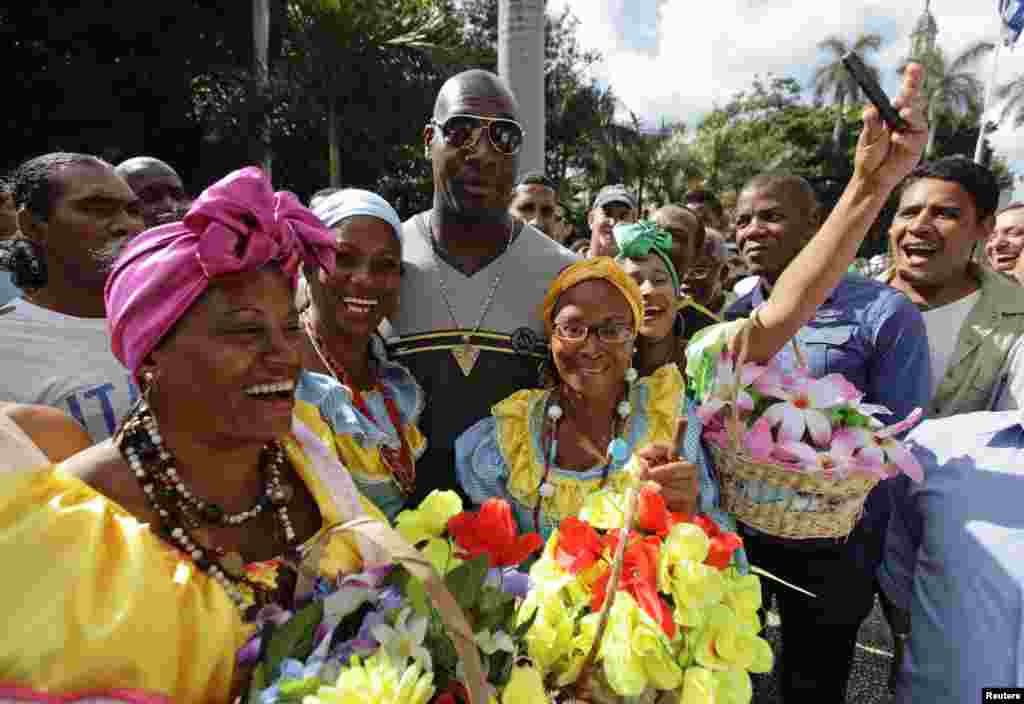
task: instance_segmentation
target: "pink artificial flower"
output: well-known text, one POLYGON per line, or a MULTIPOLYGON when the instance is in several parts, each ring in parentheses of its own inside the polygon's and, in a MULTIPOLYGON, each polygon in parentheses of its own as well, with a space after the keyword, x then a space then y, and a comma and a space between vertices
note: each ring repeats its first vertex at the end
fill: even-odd
MULTIPOLYGON (((762 416, 748 429, 742 429, 741 444, 749 453, 754 460, 767 461, 771 459, 776 446, 771 431, 771 426, 767 419, 762 416)), ((705 430, 704 436, 708 440, 713 442, 720 447, 730 447, 729 431, 725 427, 719 426, 705 430)))
POLYGON ((748 412, 753 410, 754 402, 747 390, 767 369, 763 366, 751 363, 744 364, 737 374, 734 356, 727 350, 723 350, 719 356, 714 385, 711 393, 697 409, 696 414, 705 424, 725 407, 732 404, 735 399, 739 409, 748 412))
POLYGON ((796 440, 780 441, 776 447, 775 456, 784 460, 797 462, 801 471, 821 473, 828 477, 844 478, 852 473, 865 470, 864 466, 855 454, 857 448, 852 439, 838 432, 831 439, 831 447, 826 450, 818 450, 806 443, 796 440))
POLYGON ((909 429, 919 421, 923 412, 918 407, 902 421, 886 427, 869 429, 861 427, 847 428, 841 431, 844 441, 856 447, 858 459, 865 468, 884 477, 894 476, 893 467, 909 476, 916 482, 923 480, 923 469, 911 451, 904 444, 894 437, 909 429))
POLYGON ((821 447, 827 446, 832 436, 831 422, 827 411, 860 398, 861 394, 841 374, 831 374, 819 379, 804 377, 785 377, 783 383, 767 386, 759 383, 758 389, 782 401, 767 408, 763 416, 768 419, 772 426, 779 425, 778 439, 780 444, 802 441, 805 431, 809 432, 814 443, 821 447))

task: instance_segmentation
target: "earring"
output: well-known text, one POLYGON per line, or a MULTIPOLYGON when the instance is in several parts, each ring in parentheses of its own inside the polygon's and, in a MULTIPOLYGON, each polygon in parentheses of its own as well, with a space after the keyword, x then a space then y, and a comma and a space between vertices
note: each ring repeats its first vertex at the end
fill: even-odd
POLYGON ((158 374, 148 370, 142 374, 142 390, 141 397, 146 406, 150 407, 150 397, 156 385, 158 378, 158 374))

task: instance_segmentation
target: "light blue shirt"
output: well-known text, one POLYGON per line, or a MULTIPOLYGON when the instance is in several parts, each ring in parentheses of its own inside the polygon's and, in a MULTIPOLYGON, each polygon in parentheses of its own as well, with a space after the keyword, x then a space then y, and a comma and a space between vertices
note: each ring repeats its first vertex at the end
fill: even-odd
POLYGON ((0 305, 6 304, 15 298, 21 295, 21 291, 13 284, 11 272, 5 271, 0 271, 0 305))
POLYGON ((896 505, 890 522, 885 559, 878 575, 883 589, 898 606, 910 609, 911 632, 897 691, 897 701, 945 704, 980 701, 982 687, 1024 687, 1024 432, 1020 410, 995 413, 980 412, 925 422, 907 438, 925 471, 925 481, 909 486, 903 504, 896 505))

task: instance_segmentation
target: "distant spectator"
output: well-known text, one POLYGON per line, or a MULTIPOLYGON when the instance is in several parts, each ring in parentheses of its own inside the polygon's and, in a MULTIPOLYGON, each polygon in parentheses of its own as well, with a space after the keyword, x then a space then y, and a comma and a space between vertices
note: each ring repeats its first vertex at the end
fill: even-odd
POLYGON ((656 225, 671 235, 673 242, 671 253, 672 262, 679 276, 683 277, 692 265, 705 241, 705 228, 698 216, 688 208, 677 205, 668 204, 655 211, 652 218, 656 225))
POLYGON ((721 203, 715 195, 709 191, 702 189, 697 189, 688 192, 684 198, 684 203, 687 207, 698 215, 705 227, 721 231, 724 225, 724 211, 721 203))
POLYGON ((985 244, 985 251, 987 259, 994 270, 1006 275, 1014 277, 1019 283, 1024 281, 1021 277, 1022 271, 1019 266, 1020 255, 1024 244, 1024 202, 1014 202, 997 212, 994 231, 985 244))
POLYGON ((514 189, 509 209, 510 214, 521 221, 536 228, 553 239, 560 242, 555 232, 557 201, 556 189, 542 172, 530 172, 521 177, 514 189))
POLYGON ((591 232, 591 240, 588 256, 614 256, 619 252, 613 234, 614 226, 621 223, 635 223, 637 215, 637 206, 633 195, 621 184, 604 186, 596 196, 588 216, 588 222, 591 232))
POLYGON ((183 217, 191 201, 185 191, 181 178, 171 166, 157 158, 146 156, 137 156, 122 162, 115 167, 115 173, 125 180, 138 198, 143 220, 147 228, 179 220, 183 217))
POLYGON ((720 236, 709 233, 705 238, 703 245, 692 265, 681 278, 682 292, 712 312, 720 315, 727 305, 735 299, 724 286, 729 273, 727 262, 727 252, 720 236))
POLYGON ((576 230, 570 216, 571 210, 561 203, 558 203, 556 207, 553 239, 564 245, 571 241, 574 237, 576 230))

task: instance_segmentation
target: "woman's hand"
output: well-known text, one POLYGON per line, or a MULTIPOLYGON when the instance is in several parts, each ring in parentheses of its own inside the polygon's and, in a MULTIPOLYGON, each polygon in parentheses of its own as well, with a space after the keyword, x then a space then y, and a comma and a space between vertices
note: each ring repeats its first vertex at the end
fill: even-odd
POLYGON ((855 155, 855 175, 875 183, 887 192, 897 186, 919 163, 927 141, 928 127, 924 113, 925 98, 921 93, 925 73, 919 64, 910 63, 903 74, 903 81, 900 94, 893 100, 893 104, 909 127, 903 131, 892 131, 881 119, 877 109, 870 105, 863 110, 864 126, 859 137, 855 155))
POLYGON ((674 454, 674 450, 666 445, 655 444, 641 449, 637 454, 640 467, 639 479, 656 483, 670 511, 684 513, 689 515, 697 512, 697 501, 699 493, 698 470, 694 464, 683 460, 674 454))

